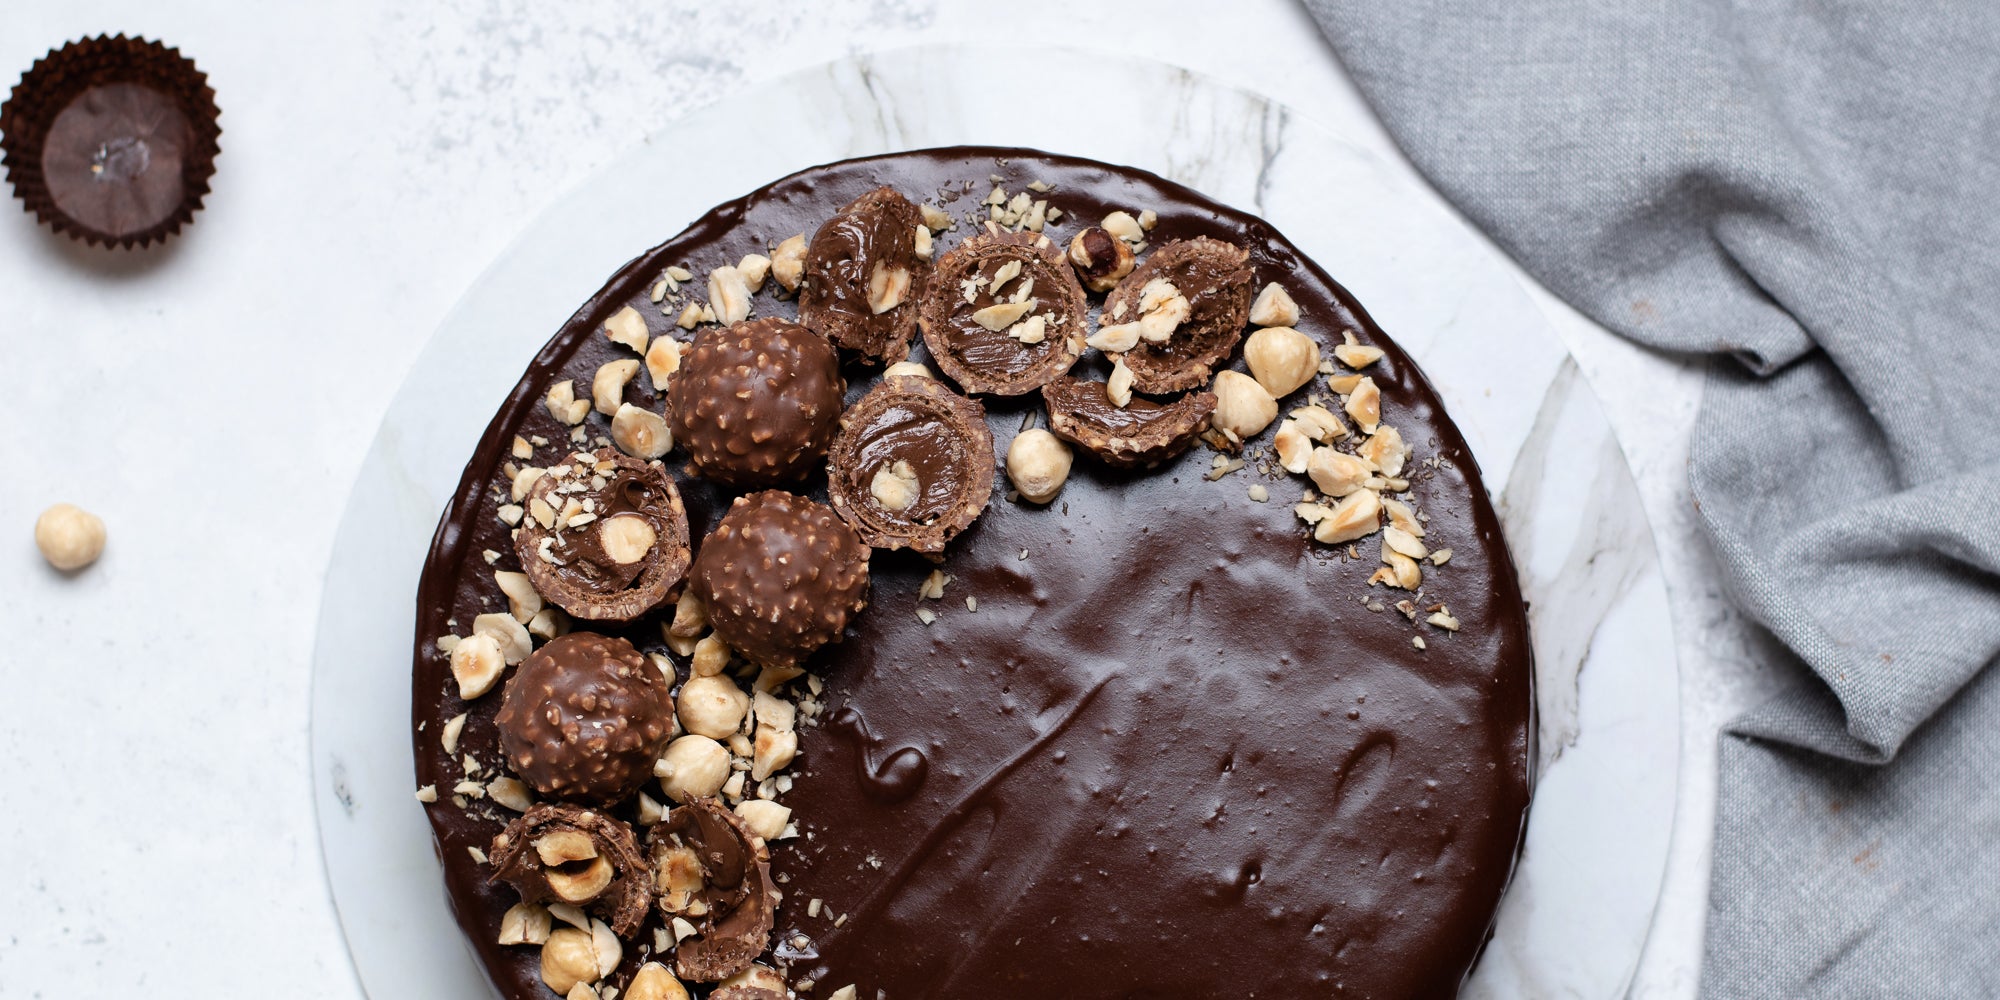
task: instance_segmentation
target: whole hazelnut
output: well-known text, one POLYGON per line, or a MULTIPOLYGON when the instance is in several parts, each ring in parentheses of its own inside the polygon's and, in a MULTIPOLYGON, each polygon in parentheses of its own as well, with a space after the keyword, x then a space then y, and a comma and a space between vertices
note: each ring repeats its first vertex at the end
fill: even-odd
POLYGON ((687 732, 717 740, 725 739, 737 730, 750 706, 750 699, 730 678, 714 675, 695 675, 682 686, 677 699, 678 716, 682 726, 687 732))
POLYGON ((1273 398, 1282 398, 1309 382, 1316 374, 1320 360, 1319 344, 1310 337, 1290 327, 1275 326, 1258 329, 1247 338, 1244 348, 1244 358, 1252 374, 1273 398))
POLYGON ((686 802, 692 799, 716 794, 727 780, 731 772, 729 750, 712 738, 698 735, 687 735, 674 740, 668 747, 655 769, 663 793, 676 802, 686 802))
POLYGON ((540 962, 541 977, 546 985, 560 995, 567 995, 577 984, 595 982, 598 978, 598 958, 591 934, 573 927, 564 927, 552 931, 542 947, 540 962))
POLYGON ((1136 261, 1131 246, 1100 226, 1083 230, 1074 236, 1068 246, 1068 258, 1083 284, 1090 290, 1096 292, 1109 292, 1134 269, 1136 261))
POLYGON ((1278 408, 1275 399, 1259 382, 1239 372, 1227 369, 1216 376, 1212 388, 1218 400, 1212 418, 1212 426, 1241 442, 1257 435, 1277 417, 1278 408))
POLYGON ((636 972, 623 994, 624 1000, 689 1000, 690 995, 684 986, 669 971, 666 967, 656 962, 647 962, 636 972))
POLYGON ((34 532, 36 545, 50 565, 65 572, 78 570, 91 564, 101 555, 106 541, 105 525, 98 517, 71 504, 60 503, 46 509, 37 519, 34 532))
POLYGON ((1007 451, 1006 466, 1009 478, 1021 495, 1034 503, 1047 503, 1059 492, 1072 468, 1073 456, 1068 446, 1049 431, 1034 427, 1015 436, 1007 451))

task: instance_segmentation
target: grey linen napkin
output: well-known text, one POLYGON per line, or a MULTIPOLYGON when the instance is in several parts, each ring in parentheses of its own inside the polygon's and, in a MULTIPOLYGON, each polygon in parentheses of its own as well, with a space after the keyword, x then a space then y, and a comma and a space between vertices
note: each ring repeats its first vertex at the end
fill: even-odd
MULTIPOLYGON (((1772 668, 1797 673, 1797 688, 1733 723, 1724 737, 1703 993, 1716 997, 2000 996, 2000 341, 2000 4, 1990 0, 1529 0, 1354 2, 1306 0, 1346 67, 1415 164, 1472 219, 1556 293, 1610 329, 1660 351, 1714 356, 1689 469, 1693 495, 1736 602, 1783 644, 1772 668)), ((1645 386, 1598 386, 1601 392, 1645 392, 1645 386)))

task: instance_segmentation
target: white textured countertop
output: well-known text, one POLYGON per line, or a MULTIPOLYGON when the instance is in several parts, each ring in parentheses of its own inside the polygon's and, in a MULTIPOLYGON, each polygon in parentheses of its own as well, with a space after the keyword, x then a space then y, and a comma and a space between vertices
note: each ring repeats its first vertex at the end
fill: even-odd
MULTIPOLYGON (((0 23, 0 74, 6 85, 48 48, 79 35, 121 31, 160 38, 194 55, 217 89, 224 130, 216 186, 196 224, 162 251, 127 256, 79 249, 38 229, 10 198, 0 209, 0 341, 11 383, 0 417, 18 432, 0 443, 0 589, 11 624, 1 665, 0 857, 0 996, 267 994, 308 997, 357 996, 317 852, 307 760, 308 661, 333 525, 386 401, 444 312, 535 212, 659 124, 745 84, 848 53, 959 40, 1020 40, 1026 69, 1039 37, 1159 58, 1274 96, 1401 164, 1302 10, 1287 2, 1196 3, 1013 3, 1003 19, 984 6, 897 0, 656 6, 463 0, 416 5, 364 0, 274 15, 271 4, 13 3, 0 23), (46 569, 29 539, 37 511, 65 499, 103 515, 111 536, 103 562, 72 579, 46 569)), ((1725 602, 1694 522, 1683 470, 1700 373, 1617 340, 1536 290, 1617 427, 1652 519, 1675 606, 1685 721, 1682 800, 1665 897, 1634 996, 1691 997, 1698 965, 1713 806, 1715 729, 1769 684, 1756 667, 1756 641, 1725 602)), ((1006 95, 994 95, 994 142, 1008 139, 1006 95)))

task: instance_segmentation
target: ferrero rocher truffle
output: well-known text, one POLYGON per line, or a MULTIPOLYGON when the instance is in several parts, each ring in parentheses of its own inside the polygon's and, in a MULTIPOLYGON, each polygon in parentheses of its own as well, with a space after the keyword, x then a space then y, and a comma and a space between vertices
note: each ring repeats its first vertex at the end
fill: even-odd
POLYGON ((822 459, 835 433, 845 387, 839 371, 839 355, 826 339, 798 324, 779 318, 762 318, 703 333, 695 341, 670 385, 668 415, 676 440, 685 447, 698 474, 738 488, 769 486, 801 478, 822 459))
POLYGON ((839 640, 850 617, 860 612, 867 604, 869 549, 847 524, 827 506, 775 489, 737 498, 718 526, 705 539, 696 558, 691 581, 694 594, 705 603, 712 629, 733 649, 757 665, 792 666, 823 645, 839 640))
POLYGON ((918 319, 919 303, 929 281, 930 263, 916 253, 916 230, 922 223, 921 212, 911 201, 890 187, 878 187, 844 206, 815 232, 807 248, 799 297, 799 322, 874 364, 890 365, 907 357, 918 319))
POLYGON ((1068 377, 1055 380, 1042 389, 1053 434, 1082 447, 1109 465, 1120 467, 1152 466, 1185 451, 1208 425, 1217 404, 1217 395, 1208 391, 1189 393, 1165 404, 1136 395, 1122 408, 1111 403, 1104 382, 1068 377))
POLYGON ((1088 312, 1085 293, 1056 243, 1038 232, 979 234, 966 239, 939 260, 919 316, 925 343, 940 369, 968 392, 1013 396, 1027 393, 1068 371, 1083 352, 1088 312))
POLYGON ((656 875, 658 905, 668 919, 686 919, 695 929, 695 935, 681 939, 676 950, 676 971, 683 979, 715 983, 746 970, 766 948, 782 892, 772 883, 768 848, 764 841, 750 832, 739 817, 712 798, 700 798, 673 809, 648 832, 647 846, 656 875))
POLYGON ((653 764, 672 737, 674 707, 667 678, 625 639, 579 631, 553 639, 529 656, 509 679, 495 720, 506 765, 544 797, 607 806, 624 800, 652 776, 653 764))
POLYGON ((1134 344, 1122 354, 1138 392, 1168 393, 1197 388, 1207 382, 1215 366, 1227 360, 1242 337, 1253 293, 1248 250, 1233 244, 1205 237, 1172 241, 1157 248, 1108 295, 1102 312, 1099 331, 1092 343, 1115 339, 1110 328, 1132 324, 1125 338, 1134 344))
POLYGON ((994 445, 982 405, 925 376, 888 376, 844 414, 829 460, 829 499, 834 509, 871 547, 886 549, 909 548, 928 555, 943 552, 947 542, 975 521, 990 501, 994 478, 994 445))
POLYGON ((679 491, 662 467, 607 448, 591 453, 574 453, 541 473, 523 499, 526 510, 514 539, 517 557, 538 594, 579 619, 614 622, 630 622, 677 595, 690 559, 687 519, 679 491))
POLYGON ((488 883, 505 882, 513 886, 525 902, 560 902, 580 906, 604 916, 616 934, 627 937, 637 931, 649 913, 654 897, 652 871, 629 825, 601 811, 571 805, 543 804, 534 806, 495 837, 488 856, 494 871, 488 883))

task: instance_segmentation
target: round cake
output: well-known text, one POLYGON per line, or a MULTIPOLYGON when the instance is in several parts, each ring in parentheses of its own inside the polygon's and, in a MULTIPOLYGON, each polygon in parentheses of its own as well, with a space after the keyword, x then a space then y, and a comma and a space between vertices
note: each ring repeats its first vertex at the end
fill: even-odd
POLYGON ((864 158, 806 170, 719 207, 612 276, 537 355, 480 440, 430 548, 418 599, 411 724, 417 776, 456 917, 500 996, 575 1000, 1259 997, 1453 997, 1477 960, 1513 867, 1529 806, 1533 701, 1525 604, 1476 463, 1427 380, 1342 287, 1266 223, 1144 171, 1024 150, 964 146, 864 158))

